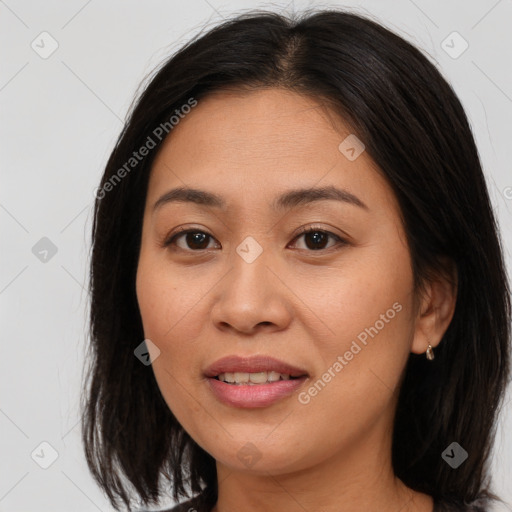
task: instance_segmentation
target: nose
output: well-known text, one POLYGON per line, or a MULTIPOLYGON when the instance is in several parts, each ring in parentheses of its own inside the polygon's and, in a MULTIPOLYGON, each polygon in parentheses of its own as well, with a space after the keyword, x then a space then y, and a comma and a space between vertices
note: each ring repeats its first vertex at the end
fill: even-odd
POLYGON ((292 315, 290 297, 290 291, 280 278, 278 270, 264 251, 260 256, 250 263, 235 253, 233 257, 233 264, 231 269, 220 283, 217 298, 211 312, 213 322, 218 329, 225 332, 231 331, 251 335, 259 331, 270 332, 286 329, 290 323, 292 315))

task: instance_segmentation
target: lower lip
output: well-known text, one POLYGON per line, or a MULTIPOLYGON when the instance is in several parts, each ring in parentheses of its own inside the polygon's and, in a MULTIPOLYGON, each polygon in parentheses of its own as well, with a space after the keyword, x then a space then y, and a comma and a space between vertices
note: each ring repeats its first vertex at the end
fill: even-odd
POLYGON ((270 383, 250 385, 244 384, 239 385, 233 384, 229 384, 214 378, 208 378, 209 385, 214 395, 222 402, 233 407, 246 408, 259 408, 268 406, 290 395, 300 388, 305 381, 307 377, 305 376, 296 379, 282 380, 270 383))

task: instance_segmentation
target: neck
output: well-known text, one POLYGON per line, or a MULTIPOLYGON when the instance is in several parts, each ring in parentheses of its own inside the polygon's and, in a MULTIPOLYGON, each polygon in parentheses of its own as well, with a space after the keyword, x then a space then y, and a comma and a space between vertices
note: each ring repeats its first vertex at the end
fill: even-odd
POLYGON ((232 512, 243 510, 254 512, 266 512, 274 510, 340 512, 432 512, 434 503, 430 496, 408 489, 394 474, 391 464, 391 444, 376 443, 367 438, 364 443, 356 443, 351 449, 338 453, 316 465, 295 472, 275 473, 268 471, 240 471, 217 462, 218 500, 211 512, 232 512))

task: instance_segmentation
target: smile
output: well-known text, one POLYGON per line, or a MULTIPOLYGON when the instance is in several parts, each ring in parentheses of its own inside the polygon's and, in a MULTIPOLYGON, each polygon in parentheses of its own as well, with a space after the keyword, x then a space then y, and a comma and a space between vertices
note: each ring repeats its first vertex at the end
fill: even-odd
POLYGON ((264 371, 255 373, 241 372, 228 372, 219 374, 216 378, 221 381, 232 384, 239 385, 258 385, 286 380, 295 379, 299 377, 294 377, 289 374, 285 374, 273 371, 264 371))

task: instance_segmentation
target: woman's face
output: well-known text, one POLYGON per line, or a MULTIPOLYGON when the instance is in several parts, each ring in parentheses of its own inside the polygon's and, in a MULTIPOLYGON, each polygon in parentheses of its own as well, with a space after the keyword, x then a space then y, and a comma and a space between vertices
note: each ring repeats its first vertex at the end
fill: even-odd
POLYGON ((137 277, 137 294, 145 335, 160 351, 152 365, 161 393, 172 412, 191 437, 220 463, 232 469, 274 474, 301 470, 337 458, 360 458, 390 442, 393 415, 402 372, 410 352, 424 352, 427 344, 417 331, 410 256, 394 193, 346 126, 313 100, 278 88, 245 93, 216 93, 203 100, 174 127, 154 162, 148 188, 137 277), (213 364, 227 356, 264 356, 259 366, 252 360, 220 367, 213 364), (202 201, 200 194, 166 196, 173 188, 192 188, 217 197, 217 202, 202 201), (271 366, 268 357, 295 368, 271 366), (241 381, 240 385, 215 379, 221 372, 224 379, 241 381), (280 382, 257 383, 269 378, 280 382), (314 227, 312 234, 300 232, 314 227))

